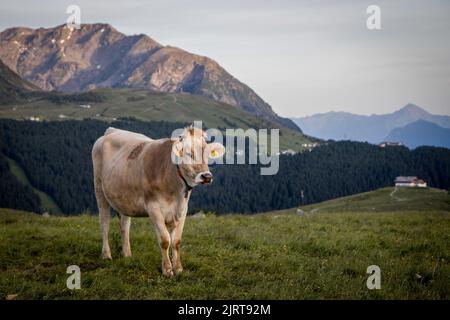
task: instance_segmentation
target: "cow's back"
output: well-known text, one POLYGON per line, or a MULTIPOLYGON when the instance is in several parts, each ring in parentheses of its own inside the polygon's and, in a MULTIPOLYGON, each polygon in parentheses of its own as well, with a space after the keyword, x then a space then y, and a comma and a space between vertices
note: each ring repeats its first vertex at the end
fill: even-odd
MULTIPOLYGON (((114 199, 127 198, 130 200, 137 194, 134 191, 139 189, 142 175, 142 164, 141 160, 142 152, 145 146, 155 141, 144 135, 124 130, 113 128, 108 128, 103 136, 98 139, 93 146, 92 155, 94 170, 94 180, 101 189, 105 196, 111 204, 115 204, 114 208, 126 213, 127 209, 122 207, 119 203, 124 201, 114 201, 114 199)), ((133 206, 129 211, 137 211, 133 206)))
POLYGON ((93 158, 95 163, 96 158, 101 158, 102 162, 108 161, 118 157, 122 153, 135 147, 153 141, 153 140, 146 136, 141 134, 119 129, 114 128, 110 127, 105 132, 105 134, 96 141, 93 147, 93 158))

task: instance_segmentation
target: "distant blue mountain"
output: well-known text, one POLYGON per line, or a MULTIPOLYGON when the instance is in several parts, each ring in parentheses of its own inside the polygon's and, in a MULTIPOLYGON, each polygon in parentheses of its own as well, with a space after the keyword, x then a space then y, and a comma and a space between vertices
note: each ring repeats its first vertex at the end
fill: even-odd
POLYGON ((323 139, 343 140, 366 141, 372 143, 380 143, 390 134, 393 129, 403 127, 419 120, 424 120, 438 125, 443 128, 450 128, 450 116, 432 115, 425 110, 413 104, 409 104, 399 110, 389 114, 364 116, 345 112, 330 112, 322 114, 318 114, 306 117, 292 119, 302 130, 305 134, 323 139))
POLYGON ((393 129, 390 134, 386 137, 385 141, 398 141, 412 149, 422 145, 450 148, 450 129, 441 127, 433 123, 424 120, 420 120, 404 126, 406 127, 393 129))

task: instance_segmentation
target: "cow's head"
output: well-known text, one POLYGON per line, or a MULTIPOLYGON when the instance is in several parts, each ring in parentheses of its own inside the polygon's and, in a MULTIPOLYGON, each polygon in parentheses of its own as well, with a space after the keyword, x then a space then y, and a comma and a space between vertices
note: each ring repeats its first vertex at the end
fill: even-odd
POLYGON ((211 183, 213 177, 208 166, 208 159, 218 158, 224 155, 225 149, 223 145, 216 142, 207 144, 206 139, 206 133, 202 130, 191 125, 184 129, 183 133, 178 138, 174 139, 172 150, 174 156, 172 159, 176 161, 185 180, 192 187, 201 184, 206 184, 211 183))

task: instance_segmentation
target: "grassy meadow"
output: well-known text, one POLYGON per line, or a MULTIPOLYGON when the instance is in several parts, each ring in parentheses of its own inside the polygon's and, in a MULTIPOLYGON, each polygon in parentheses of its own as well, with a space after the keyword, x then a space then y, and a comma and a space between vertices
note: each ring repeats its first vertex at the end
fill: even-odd
POLYGON ((316 213, 320 211, 329 212, 385 212, 420 211, 427 212, 431 210, 440 210, 450 212, 450 198, 448 191, 431 188, 400 188, 386 187, 374 191, 348 196, 302 207, 305 212, 316 213))
POLYGON ((9 295, 17 295, 16 299, 450 299, 450 195, 435 189, 397 190, 393 195, 405 200, 395 200, 390 206, 386 205, 394 188, 388 188, 355 196, 355 210, 338 210, 336 202, 347 203, 351 197, 335 200, 332 210, 325 209, 331 202, 302 208, 302 214, 298 214, 296 209, 247 216, 241 215, 217 216, 213 214, 188 218, 183 236, 182 253, 185 273, 170 279, 163 278, 160 271, 160 255, 151 223, 146 218, 132 219, 131 234, 132 258, 121 258, 120 253, 119 219, 113 217, 110 237, 113 261, 105 261, 100 258, 101 244, 100 230, 97 217, 85 215, 74 217, 45 217, 8 209, 0 209, 0 300, 9 295), (81 290, 66 289, 66 267, 76 264, 81 268, 81 290), (381 268, 381 290, 367 290, 367 266, 376 264, 381 268), (384 209, 367 210, 379 206, 384 209))
MULTIPOLYGON (((180 93, 164 94, 141 89, 108 89, 104 88, 92 91, 103 97, 102 101, 89 103, 77 103, 73 102, 53 103, 39 97, 4 105, 0 104, 0 118, 4 118, 21 120, 36 117, 46 121, 79 120, 90 118, 110 122, 118 118, 126 116, 145 121, 192 122, 202 118, 204 126, 208 128, 241 128, 270 129, 275 125, 261 119, 239 108, 204 97, 200 96, 180 93), (89 108, 81 107, 89 104, 89 108)), ((280 149, 284 150, 290 148, 294 150, 303 150, 302 143, 310 143, 313 139, 287 128, 280 128, 280 149)))

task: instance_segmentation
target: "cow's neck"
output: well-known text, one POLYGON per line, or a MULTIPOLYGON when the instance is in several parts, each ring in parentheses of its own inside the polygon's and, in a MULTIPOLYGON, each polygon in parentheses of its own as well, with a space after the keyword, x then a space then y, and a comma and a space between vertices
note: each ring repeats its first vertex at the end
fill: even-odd
POLYGON ((178 164, 176 164, 177 172, 178 175, 183 182, 185 187, 184 196, 185 199, 187 199, 191 190, 194 188, 190 186, 183 175, 181 170, 178 164))
POLYGON ((149 190, 156 190, 165 194, 169 197, 176 195, 182 196, 184 199, 186 187, 185 183, 179 176, 176 164, 173 163, 171 158, 173 142, 169 139, 164 139, 160 145, 155 148, 150 147, 144 151, 145 174, 146 174, 149 185, 149 190), (163 184, 164 188, 161 188, 161 184, 163 184), (153 184, 157 181, 156 185, 153 184))
POLYGON ((173 181, 173 187, 175 192, 179 194, 183 194, 183 195, 186 200, 189 196, 192 187, 188 183, 183 174, 179 165, 172 162, 172 146, 173 142, 169 140, 170 147, 167 153, 169 164, 170 169, 168 173, 169 176, 167 181, 173 181))

